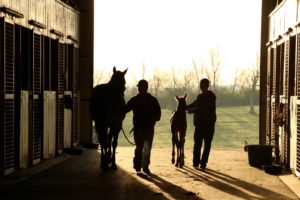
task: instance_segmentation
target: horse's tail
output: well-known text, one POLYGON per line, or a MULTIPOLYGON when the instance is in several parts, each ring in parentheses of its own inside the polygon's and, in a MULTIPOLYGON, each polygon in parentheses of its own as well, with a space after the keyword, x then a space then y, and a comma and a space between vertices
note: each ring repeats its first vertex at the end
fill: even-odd
POLYGON ((94 98, 92 97, 89 104, 89 112, 93 120, 94 119, 96 118, 96 107, 94 98))

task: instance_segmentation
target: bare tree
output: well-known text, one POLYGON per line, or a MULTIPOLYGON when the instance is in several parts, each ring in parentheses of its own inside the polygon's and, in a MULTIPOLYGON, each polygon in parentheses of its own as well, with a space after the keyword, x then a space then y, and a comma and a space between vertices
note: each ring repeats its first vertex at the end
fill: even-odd
POLYGON ((163 77, 162 79, 161 73, 160 73, 155 69, 153 73, 153 78, 152 78, 154 93, 155 97, 158 97, 158 93, 162 84, 163 77))
POLYGON ((241 85, 242 85, 243 80, 245 77, 245 73, 244 69, 242 72, 238 67, 237 69, 236 67, 235 72, 233 79, 233 83, 231 87, 231 93, 233 94, 235 93, 238 86, 241 85))
POLYGON ((209 50, 211 69, 211 78, 212 86, 213 90, 216 90, 217 85, 218 87, 219 77, 219 73, 222 61, 222 59, 219 50, 212 48, 209 50))
POLYGON ((252 65, 252 67, 250 67, 246 75, 246 77, 244 80, 244 85, 248 87, 250 94, 249 100, 250 108, 249 113, 253 114, 255 113, 254 108, 254 95, 256 91, 257 86, 258 86, 260 70, 259 67, 259 56, 257 53, 255 64, 252 65))
POLYGON ((171 68, 171 72, 172 86, 173 92, 175 92, 175 90, 178 86, 178 81, 177 72, 175 68, 173 67, 171 68))
POLYGON ((98 69, 94 70, 93 79, 93 86, 95 86, 101 83, 102 82, 104 82, 105 78, 104 74, 104 70, 101 68, 102 69, 96 68, 98 69))
POLYGON ((201 65, 201 67, 199 67, 199 66, 193 58, 192 63, 193 61, 193 66, 195 73, 198 85, 200 84, 200 79, 204 78, 205 76, 205 72, 207 75, 207 70, 203 62, 201 65))
POLYGON ((198 66, 193 58, 192 63, 193 61, 193 65, 195 72, 198 84, 199 86, 200 84, 200 78, 198 72, 198 66))
MULTIPOLYGON (((191 71, 185 71, 183 75, 183 89, 186 90, 187 90, 192 87, 192 84, 195 79, 193 78, 194 76, 193 77, 194 73, 191 71)), ((197 80, 199 84, 199 80, 197 78, 197 80)))
POLYGON ((258 54, 257 52, 256 58, 256 62, 251 71, 250 79, 251 81, 250 104, 250 111, 248 112, 252 113, 255 113, 254 108, 254 96, 258 82, 259 82, 260 69, 259 67, 260 59, 258 54))
POLYGON ((145 78, 146 67, 143 61, 142 68, 142 79, 146 79, 145 78))

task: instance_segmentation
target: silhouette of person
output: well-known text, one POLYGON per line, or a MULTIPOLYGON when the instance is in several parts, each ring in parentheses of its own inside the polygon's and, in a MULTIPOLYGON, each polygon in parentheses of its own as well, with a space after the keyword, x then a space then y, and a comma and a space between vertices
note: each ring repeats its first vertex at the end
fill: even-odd
POLYGON ((142 166, 145 173, 150 173, 149 167, 151 151, 154 134, 154 127, 157 121, 159 121, 161 116, 161 109, 157 99, 148 92, 148 82, 145 80, 140 80, 137 84, 139 93, 135 96, 131 98, 128 102, 125 107, 125 113, 133 111, 134 139, 136 145, 134 158, 133 161, 134 168, 138 174, 141 171, 142 166))
POLYGON ((216 117, 216 96, 212 91, 208 90, 209 86, 209 80, 205 78, 200 81, 200 90, 203 92, 199 94, 194 102, 187 106, 187 110, 189 114, 193 113, 194 115, 193 122, 195 127, 194 134, 193 162, 193 167, 198 168, 200 163, 200 169, 204 171, 206 168, 211 148, 211 144, 213 139, 215 127, 216 117), (204 140, 204 148, 201 156, 201 148, 204 140))

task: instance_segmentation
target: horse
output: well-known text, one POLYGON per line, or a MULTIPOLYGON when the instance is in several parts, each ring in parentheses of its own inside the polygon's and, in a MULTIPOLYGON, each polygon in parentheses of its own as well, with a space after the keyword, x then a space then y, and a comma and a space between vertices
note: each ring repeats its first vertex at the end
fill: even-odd
POLYGON ((175 97, 177 101, 177 108, 173 110, 172 115, 170 121, 171 125, 172 139, 172 159, 171 161, 173 165, 175 162, 175 146, 176 144, 177 153, 177 157, 175 166, 178 167, 182 168, 184 165, 184 146, 187 127, 186 112, 186 101, 187 95, 186 93, 184 97, 179 97, 175 95, 175 97))
POLYGON ((97 131, 101 150, 100 169, 106 170, 110 167, 116 171, 117 167, 115 159, 115 155, 118 142, 118 137, 119 133, 122 128, 122 123, 125 117, 124 106, 125 108, 125 103, 124 94, 126 81, 125 80, 125 75, 128 69, 121 71, 117 71, 115 67, 113 67, 113 73, 109 82, 107 83, 100 84, 94 87, 92 91, 90 105, 90 112, 91 116, 95 123, 96 133, 97 131))

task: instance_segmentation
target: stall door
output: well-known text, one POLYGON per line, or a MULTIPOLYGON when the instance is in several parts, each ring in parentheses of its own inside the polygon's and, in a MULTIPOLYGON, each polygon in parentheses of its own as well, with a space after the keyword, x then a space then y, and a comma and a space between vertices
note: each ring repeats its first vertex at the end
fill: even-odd
POLYGON ((59 42, 59 40, 52 40, 51 43, 51 80, 52 90, 56 91, 57 95, 56 114, 56 153, 60 155, 63 151, 64 147, 64 100, 65 78, 64 74, 65 68, 65 48, 63 43, 59 42))
POLYGON ((297 91, 296 91, 298 99, 297 100, 297 140, 297 145, 296 150, 297 148, 296 159, 296 175, 300 177, 300 53, 299 49, 300 45, 300 34, 298 34, 297 37, 297 72, 297 91))
POLYGON ((14 58, 15 52, 15 37, 14 33, 15 25, 6 21, 2 18, 0 21, 0 79, 0 129, 0 175, 6 175, 12 173, 14 170, 14 159, 15 152, 14 148, 15 144, 15 127, 14 116, 15 104, 14 100, 15 80, 15 68, 14 64, 15 60, 14 58))
POLYGON ((32 31, 24 27, 21 27, 20 32, 20 40, 19 57, 19 62, 16 66, 16 88, 17 104, 17 108, 18 112, 17 117, 18 118, 17 123, 19 127, 19 134, 18 132, 19 140, 19 168, 27 168, 31 164, 29 152, 31 140, 29 140, 30 131, 29 127, 30 117, 29 111, 30 109, 29 98, 30 90, 29 92, 30 84, 30 71, 31 71, 29 66, 31 65, 30 61, 32 56, 31 53, 31 43, 32 31))
POLYGON ((288 150, 289 143, 289 139, 288 141, 289 135, 289 88, 289 84, 290 54, 290 40, 285 41, 284 52, 284 56, 283 73, 281 78, 283 78, 282 85, 283 83, 283 92, 280 99, 280 103, 284 105, 283 109, 284 117, 284 124, 281 130, 280 137, 281 142, 280 143, 281 149, 280 147, 281 155, 281 163, 286 166, 288 167, 289 159, 288 160, 289 154, 289 148, 288 150))
MULTIPOLYGON (((291 131, 292 131, 294 125, 292 121, 292 116, 295 117, 293 113, 290 113, 296 109, 291 109, 292 101, 291 103, 292 98, 291 97, 295 95, 295 66, 296 38, 295 36, 291 36, 287 42, 286 40, 285 47, 285 51, 284 74, 284 85, 283 89, 284 115, 285 121, 284 126, 283 139, 282 137, 283 143, 283 156, 282 163, 288 168, 286 169, 291 168, 290 157, 292 156, 291 147, 291 139, 292 135, 291 131)), ((295 108, 294 104, 293 105, 295 108)))
POLYGON ((31 84, 30 107, 30 130, 31 148, 32 164, 36 164, 36 163, 40 162, 42 149, 42 136, 43 130, 42 123, 43 119, 42 110, 42 72, 42 36, 36 33, 32 33, 32 49, 31 76, 31 80, 32 86, 31 84))
POLYGON ((272 131, 271 111, 272 109, 271 105, 272 105, 271 101, 272 85, 272 75, 273 57, 274 50, 270 47, 268 49, 267 75, 267 99, 266 104, 267 102, 266 111, 266 144, 271 145, 271 135, 272 131))
POLYGON ((80 128, 79 119, 79 103, 80 99, 79 88, 79 82, 78 55, 78 48, 73 44, 69 44, 68 47, 68 83, 69 81, 68 90, 72 90, 72 138, 71 136, 72 142, 72 147, 76 146, 79 142, 79 126, 80 128))
POLYGON ((44 111, 43 134, 43 157, 44 159, 48 159, 54 157, 56 154, 56 115, 57 117, 56 110, 57 112, 56 103, 57 100, 56 91, 52 91, 51 84, 51 39, 48 37, 44 37, 44 55, 43 64, 44 68, 43 73, 43 85, 44 93, 43 91, 44 101, 44 111))

